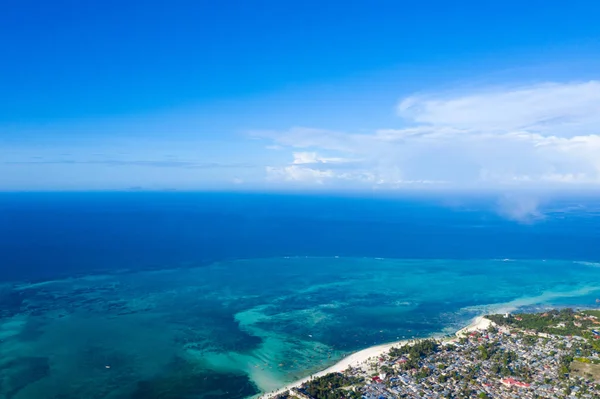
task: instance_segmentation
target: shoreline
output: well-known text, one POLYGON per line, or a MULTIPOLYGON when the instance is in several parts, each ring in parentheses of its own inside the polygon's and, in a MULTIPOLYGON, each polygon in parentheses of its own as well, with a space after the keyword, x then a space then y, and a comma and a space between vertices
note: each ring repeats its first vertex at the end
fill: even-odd
MULTIPOLYGON (((364 349, 353 353, 345 357, 335 364, 323 370, 291 383, 273 392, 260 394, 254 397, 260 399, 267 399, 300 386, 312 378, 321 377, 330 373, 341 372, 346 370, 351 366, 356 367, 367 362, 373 358, 387 353, 391 348, 406 345, 415 342, 428 339, 436 339, 435 334, 429 337, 402 340, 370 347, 364 349)), ((486 330, 493 323, 484 316, 477 316, 471 320, 470 324, 455 332, 456 338, 447 339, 447 342, 452 342, 462 335, 474 331, 486 330)))

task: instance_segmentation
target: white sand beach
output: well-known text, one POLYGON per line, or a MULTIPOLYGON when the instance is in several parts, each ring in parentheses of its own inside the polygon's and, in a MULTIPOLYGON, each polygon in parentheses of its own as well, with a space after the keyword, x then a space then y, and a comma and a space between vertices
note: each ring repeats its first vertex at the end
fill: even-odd
MULTIPOLYGON (((371 360, 387 353, 392 347, 396 347, 409 344, 420 339, 413 339, 411 340, 404 340, 370 347, 354 353, 344 358, 334 365, 324 370, 289 384, 277 391, 263 394, 258 398, 266 399, 296 387, 300 386, 314 377, 320 377, 333 372, 341 372, 346 370, 350 367, 358 367, 365 364, 371 360)), ((473 331, 477 331, 486 330, 492 323, 490 319, 480 316, 472 320, 470 324, 456 332, 457 337, 473 331)))
POLYGON ((468 333, 475 331, 479 331, 488 329, 492 325, 492 321, 488 319, 483 316, 479 316, 474 319, 473 322, 464 328, 457 331, 455 336, 459 337, 468 333))
POLYGON ((334 365, 324 370, 292 383, 274 392, 260 396, 260 398, 268 398, 291 389, 291 388, 298 387, 313 377, 320 377, 333 372, 341 372, 351 367, 357 367, 369 361, 369 359, 380 356, 388 352, 392 347, 404 345, 410 342, 412 340, 405 340, 401 341, 370 347, 352 354, 344 358, 334 365))

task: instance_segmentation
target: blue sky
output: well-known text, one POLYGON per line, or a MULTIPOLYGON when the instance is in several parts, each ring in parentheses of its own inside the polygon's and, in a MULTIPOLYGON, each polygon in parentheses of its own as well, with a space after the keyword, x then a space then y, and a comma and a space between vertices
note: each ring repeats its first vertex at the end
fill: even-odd
POLYGON ((563 190, 595 188, 600 184, 600 49, 600 3, 593 1, 456 1, 331 1, 327 2, 241 1, 52 1, 9 0, 2 3, 0 25, 0 190, 172 189, 279 190, 291 189, 374 190, 543 187, 563 190))

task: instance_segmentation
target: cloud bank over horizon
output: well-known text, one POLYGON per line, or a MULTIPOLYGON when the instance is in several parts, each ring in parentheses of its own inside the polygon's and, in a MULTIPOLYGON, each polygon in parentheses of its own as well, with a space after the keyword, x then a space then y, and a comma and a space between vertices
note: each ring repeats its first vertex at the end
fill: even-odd
MULTIPOLYGON (((123 118, 114 123, 78 122, 76 128, 57 124, 39 128, 35 135, 6 140, 0 148, 0 190, 46 190, 125 189, 139 187, 148 190, 251 190, 274 191, 297 190, 351 191, 392 190, 494 190, 504 193, 526 190, 571 193, 600 189, 600 80, 556 82, 410 94, 391 102, 368 103, 369 95, 364 95, 365 103, 348 102, 346 109, 338 102, 317 111, 326 121, 329 113, 340 119, 339 112, 360 113, 361 106, 389 108, 394 118, 371 117, 373 128, 345 129, 334 123, 327 128, 301 126, 280 130, 246 130, 268 122, 274 105, 267 102, 254 119, 240 122, 240 135, 224 127, 216 128, 206 116, 193 110, 131 119, 123 118), (207 135, 213 129, 220 134, 207 135)), ((297 103, 298 108, 276 125, 286 127, 307 119, 301 104, 297 103)), ((232 111, 229 119, 236 119, 237 111, 232 111)))
POLYGON ((285 165, 272 164, 266 168, 267 177, 271 182, 298 186, 353 187, 392 189, 415 187, 482 188, 512 188, 529 187, 538 188, 583 189, 600 187, 600 81, 592 80, 581 82, 548 82, 531 85, 491 87, 471 91, 416 94, 401 99, 396 108, 401 128, 384 127, 367 133, 360 133, 304 127, 295 127, 285 131, 253 131, 252 136, 270 141, 269 147, 289 153, 290 163, 285 165))

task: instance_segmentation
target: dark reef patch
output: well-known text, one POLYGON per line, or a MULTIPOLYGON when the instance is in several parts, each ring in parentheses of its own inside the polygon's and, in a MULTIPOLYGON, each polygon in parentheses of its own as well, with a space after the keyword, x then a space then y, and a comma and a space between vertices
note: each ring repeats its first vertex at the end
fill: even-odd
POLYGON ((44 334, 43 327, 46 324, 41 319, 37 318, 28 318, 22 329, 17 336, 17 339, 22 342, 35 342, 44 334))
POLYGON ((4 318, 8 318, 18 314, 22 312, 25 300, 28 298, 27 292, 14 290, 10 287, 0 287, 0 303, 2 303, 2 307, 0 309, 0 319, 4 318))
POLYGON ((0 382, 0 392, 5 392, 7 399, 14 397, 20 390, 33 383, 47 376, 50 370, 49 359, 45 357, 21 357, 9 361, 5 363, 0 363, 0 374, 6 376, 0 382))
POLYGON ((242 399, 260 393, 256 387, 246 375, 227 373, 219 373, 207 370, 199 370, 192 364, 178 357, 164 373, 152 379, 140 381, 129 399, 242 399))
POLYGON ((184 327, 177 338, 178 343, 189 344, 193 342, 201 345, 210 343, 212 349, 224 352, 234 351, 237 352, 247 352, 257 348, 263 342, 261 338, 252 335, 241 329, 238 322, 235 318, 235 314, 238 310, 226 308, 217 302, 209 300, 204 300, 201 304, 182 309, 173 308, 172 314, 169 314, 168 318, 171 323, 180 325, 184 327), (210 329, 197 329, 198 326, 210 326, 210 329))

